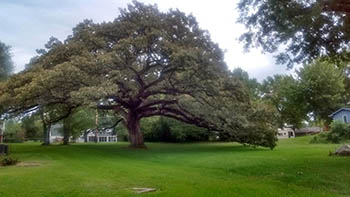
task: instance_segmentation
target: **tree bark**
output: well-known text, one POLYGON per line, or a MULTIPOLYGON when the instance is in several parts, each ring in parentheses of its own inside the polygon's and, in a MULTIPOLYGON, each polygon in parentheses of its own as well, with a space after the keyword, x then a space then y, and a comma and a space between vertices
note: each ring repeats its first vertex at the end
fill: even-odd
POLYGON ((5 126, 5 122, 3 122, 3 128, 0 127, 0 144, 4 143, 3 142, 4 128, 5 128, 4 124, 5 126))
POLYGON ((50 130, 51 126, 50 124, 46 124, 44 121, 43 126, 43 136, 44 140, 43 138, 43 144, 41 145, 50 145, 50 130))
POLYGON ((84 143, 87 143, 88 141, 88 135, 87 137, 88 133, 86 129, 84 132, 84 143))
POLYGON ((69 140, 70 134, 68 126, 67 121, 65 118, 63 121, 63 136, 64 134, 63 139, 63 145, 67 145, 69 144, 69 140))
POLYGON ((133 115, 134 114, 129 114, 129 117, 126 124, 128 130, 130 146, 132 148, 146 148, 144 141, 143 134, 140 129, 140 119, 133 115))
POLYGON ((44 115, 44 113, 42 110, 40 114, 43 126, 43 141, 42 145, 50 145, 50 132, 51 124, 46 122, 44 115))

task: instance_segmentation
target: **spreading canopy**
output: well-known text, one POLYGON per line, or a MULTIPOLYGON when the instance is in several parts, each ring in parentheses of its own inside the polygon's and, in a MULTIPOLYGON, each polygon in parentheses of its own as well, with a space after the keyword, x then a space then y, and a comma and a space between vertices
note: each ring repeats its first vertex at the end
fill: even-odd
POLYGON ((112 22, 97 24, 87 20, 77 25, 73 30, 73 34, 62 43, 56 39, 51 39, 46 46, 47 50, 40 50, 42 55, 34 59, 33 64, 25 71, 13 77, 4 89, 4 96, 0 96, 0 104, 5 104, 5 111, 27 108, 37 105, 66 104, 70 106, 83 104, 97 107, 104 110, 113 110, 121 117, 129 133, 129 140, 134 148, 143 146, 143 137, 140 128, 140 119, 152 116, 165 116, 220 132, 224 131, 230 133, 230 139, 239 142, 274 147, 275 143, 274 130, 270 124, 261 123, 260 119, 255 116, 257 111, 253 108, 248 95, 243 88, 239 80, 231 76, 223 59, 223 53, 216 44, 212 42, 208 32, 200 29, 194 17, 183 13, 178 10, 171 10, 166 13, 159 12, 156 6, 150 6, 135 2, 127 8, 121 11, 121 15, 112 22), (253 129, 259 123, 262 129, 253 129))

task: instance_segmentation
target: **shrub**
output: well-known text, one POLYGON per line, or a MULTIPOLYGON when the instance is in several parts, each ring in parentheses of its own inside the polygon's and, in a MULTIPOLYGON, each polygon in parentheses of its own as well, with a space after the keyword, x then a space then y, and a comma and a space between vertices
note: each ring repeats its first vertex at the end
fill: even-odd
POLYGON ((312 139, 310 143, 328 143, 326 142, 335 143, 340 143, 350 139, 350 124, 346 124, 339 121, 335 121, 330 124, 331 130, 328 132, 319 134, 312 139))
POLYGON ((211 134, 211 132, 206 129, 200 128, 196 126, 183 123, 179 121, 168 118, 160 117, 155 118, 145 119, 142 123, 142 130, 144 133, 145 141, 156 142, 189 142, 204 141, 208 141, 211 134))
POLYGON ((128 139, 128 133, 125 127, 123 126, 125 125, 120 124, 119 123, 117 127, 115 127, 115 131, 117 135, 118 139, 118 141, 126 141, 127 143, 128 139))
POLYGON ((0 165, 2 166, 6 166, 15 165, 20 161, 16 158, 13 158, 9 156, 3 156, 5 157, 0 157, 0 165))
POLYGON ((316 135, 311 139, 310 143, 314 144, 318 144, 322 143, 327 144, 325 143, 330 143, 327 139, 327 134, 329 133, 321 133, 317 135, 316 135))

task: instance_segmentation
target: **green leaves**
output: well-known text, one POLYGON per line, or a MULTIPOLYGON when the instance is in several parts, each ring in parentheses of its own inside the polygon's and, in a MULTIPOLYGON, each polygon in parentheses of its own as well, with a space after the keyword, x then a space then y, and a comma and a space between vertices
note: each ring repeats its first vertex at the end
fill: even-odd
POLYGON ((301 127, 303 120, 307 120, 307 113, 308 113, 306 109, 302 91, 299 81, 292 76, 277 75, 267 78, 262 84, 261 88, 263 95, 263 100, 273 105, 278 115, 275 119, 281 128, 285 126, 285 124, 291 125, 295 128, 301 127))
POLYGON ((247 49, 253 47, 261 47, 265 52, 276 53, 277 63, 285 64, 290 68, 296 63, 310 62, 320 56, 325 55, 334 57, 343 52, 349 50, 350 37, 348 31, 348 27, 346 24, 346 15, 338 10, 329 10, 325 9, 324 1, 314 1, 302 0, 298 1, 292 0, 270 0, 266 1, 256 0, 241 0, 238 5, 238 9, 240 13, 240 17, 238 21, 247 27, 247 31, 240 38, 247 49))
POLYGON ((334 64, 326 61, 316 60, 312 64, 306 65, 298 72, 303 93, 303 98, 307 105, 308 109, 314 113, 315 118, 325 120, 330 122, 329 115, 340 107, 345 103, 343 96, 345 92, 344 84, 345 78, 343 71, 335 66, 334 64))
POLYGON ((1 42, 0 43, 0 81, 6 79, 13 71, 13 63, 11 59, 10 48, 10 47, 1 42))

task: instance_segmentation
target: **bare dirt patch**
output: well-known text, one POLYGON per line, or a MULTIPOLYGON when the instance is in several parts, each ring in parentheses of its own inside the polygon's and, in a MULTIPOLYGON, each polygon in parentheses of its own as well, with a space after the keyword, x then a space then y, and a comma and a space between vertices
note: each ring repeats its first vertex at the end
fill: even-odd
POLYGON ((135 191, 134 192, 139 194, 142 193, 154 192, 158 189, 154 188, 131 188, 135 191))
POLYGON ((35 162, 20 162, 15 166, 22 167, 32 167, 41 166, 41 163, 35 162))

